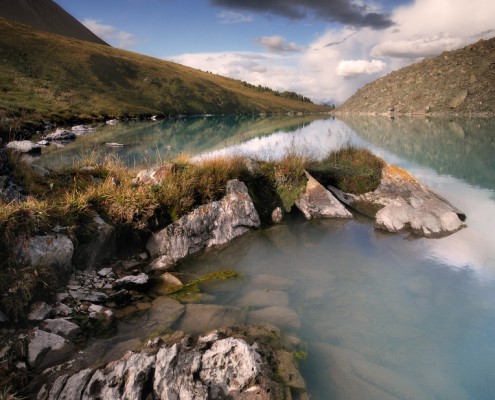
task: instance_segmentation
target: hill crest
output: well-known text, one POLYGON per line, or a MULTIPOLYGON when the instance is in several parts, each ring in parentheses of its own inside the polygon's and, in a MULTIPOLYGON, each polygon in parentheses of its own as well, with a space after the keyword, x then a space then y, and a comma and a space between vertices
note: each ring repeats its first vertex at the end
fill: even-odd
POLYGON ((398 114, 421 115, 495 115, 495 37, 488 40, 482 40, 460 49, 443 53, 436 57, 426 59, 393 72, 366 85, 360 89, 336 110, 336 114, 398 114))

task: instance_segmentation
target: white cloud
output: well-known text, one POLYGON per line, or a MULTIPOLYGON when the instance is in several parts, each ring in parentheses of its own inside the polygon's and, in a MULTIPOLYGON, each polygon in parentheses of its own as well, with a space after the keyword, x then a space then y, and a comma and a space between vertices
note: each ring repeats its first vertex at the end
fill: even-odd
POLYGON ((372 75, 385 70, 386 64, 382 61, 373 59, 375 60, 370 61, 364 60, 341 60, 337 67, 337 75, 348 78, 355 77, 361 75, 372 75))
POLYGON ((174 61, 213 72, 280 90, 296 91, 317 101, 321 100, 343 102, 359 88, 377 77, 409 64, 425 56, 434 56, 444 51, 456 49, 480 39, 493 36, 495 28, 495 0, 416 0, 412 3, 393 10, 391 16, 396 25, 385 30, 375 30, 368 28, 359 29, 349 27, 325 32, 305 46, 298 46, 288 42, 280 35, 258 38, 257 41, 269 52, 192 54, 174 57, 174 61), (292 48, 300 51, 287 51, 292 48))
POLYGON ((101 24, 99 20, 90 19, 86 19, 82 21, 85 26, 102 39, 112 45, 119 48, 126 49, 131 47, 136 43, 136 39, 134 35, 125 31, 121 31, 114 27, 110 25, 101 24))
POLYGON ((231 11, 223 10, 216 16, 220 19, 220 23, 227 24, 235 24, 239 23, 252 22, 253 20, 253 16, 231 11))
POLYGON ((264 47, 270 52, 278 53, 289 52, 299 52, 303 50, 303 47, 301 47, 292 42, 288 43, 283 36, 276 35, 274 36, 265 36, 256 38, 255 42, 264 47))

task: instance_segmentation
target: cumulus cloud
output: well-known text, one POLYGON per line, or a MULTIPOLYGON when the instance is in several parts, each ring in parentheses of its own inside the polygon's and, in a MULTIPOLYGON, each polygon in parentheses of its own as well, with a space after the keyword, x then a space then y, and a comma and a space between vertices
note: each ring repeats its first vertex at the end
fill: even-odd
POLYGON ((264 47, 270 52, 278 53, 291 52, 299 52, 303 50, 303 47, 297 46, 294 42, 288 43, 283 36, 276 35, 274 36, 266 36, 255 38, 255 42, 264 47))
POLYGON ((369 27, 373 29, 383 29, 391 26, 394 24, 389 14, 381 12, 374 6, 368 4, 363 1, 348 0, 263 0, 210 0, 211 4, 235 10, 263 13, 267 13, 292 19, 299 20, 311 17, 331 22, 336 22, 357 27, 369 27))
POLYGON ((98 36, 107 42, 119 48, 126 49, 131 47, 136 43, 136 39, 134 35, 125 31, 121 31, 114 27, 110 25, 101 24, 101 21, 92 19, 86 19, 81 22, 86 26, 86 27, 98 36))
POLYGON ((235 24, 239 23, 252 22, 253 20, 253 16, 251 15, 246 15, 238 12, 223 10, 217 15, 218 19, 219 17, 220 23, 227 24, 235 24))
POLYGON ((384 71, 387 65, 382 61, 373 59, 375 60, 370 61, 366 60, 344 60, 340 61, 337 67, 337 73, 338 75, 346 78, 350 78, 362 75, 372 75, 384 71))

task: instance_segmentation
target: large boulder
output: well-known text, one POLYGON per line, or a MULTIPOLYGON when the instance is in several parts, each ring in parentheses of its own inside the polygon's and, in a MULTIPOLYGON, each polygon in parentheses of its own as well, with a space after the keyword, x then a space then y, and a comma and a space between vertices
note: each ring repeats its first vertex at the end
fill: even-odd
POLYGON ((329 188, 343 203, 375 219, 375 226, 390 232, 398 232, 411 231, 418 236, 431 237, 437 237, 446 236, 455 232, 466 226, 464 222, 466 218, 465 214, 451 204, 445 199, 404 170, 388 163, 383 170, 381 182, 376 190, 360 195, 348 194, 331 187, 329 188))
POLYGON ((300 195, 295 204, 299 210, 303 213, 306 219, 331 218, 353 218, 352 214, 326 189, 315 179, 310 174, 305 172, 307 179, 306 191, 300 195))
POLYGON ((28 361, 31 368, 40 370, 50 366, 60 364, 68 359, 73 354, 75 347, 69 342, 61 336, 35 328, 28 336, 28 361))
POLYGON ((35 236, 22 241, 15 247, 18 263, 22 265, 28 265, 34 267, 40 267, 53 268, 56 272, 59 279, 65 279, 72 270, 72 259, 74 247, 72 242, 66 235, 54 234, 53 235, 35 236))
POLYGON ((47 332, 53 333, 62 337, 68 340, 73 340, 81 334, 82 330, 78 325, 63 318, 57 318, 53 319, 49 319, 45 320, 41 323, 41 329, 47 332))
POLYGON ((74 264, 77 268, 82 270, 93 269, 104 264, 107 261, 111 260, 116 254, 117 249, 116 232, 114 227, 108 224, 98 216, 94 216, 93 221, 96 226, 96 230, 90 241, 79 246, 75 250, 73 257, 74 264))
POLYGON ((38 399, 51 399, 56 400, 77 398, 82 400, 97 399, 143 399, 148 398, 169 400, 186 399, 205 400, 209 399, 262 400, 292 398, 307 399, 305 384, 297 368, 291 348, 286 350, 279 331, 274 328, 262 326, 219 330, 196 339, 185 338, 178 343, 167 345, 159 338, 151 341, 139 352, 128 352, 121 358, 95 370, 85 369, 73 375, 63 374, 52 383, 46 383, 39 393, 38 399))
POLYGON ((147 244, 147 248, 152 258, 162 255, 168 255, 174 262, 198 251, 203 248, 225 243, 255 227, 259 227, 260 219, 246 188, 245 184, 235 179, 228 182, 226 188, 226 195, 220 200, 199 207, 191 213, 183 217, 159 232, 152 235, 147 244))

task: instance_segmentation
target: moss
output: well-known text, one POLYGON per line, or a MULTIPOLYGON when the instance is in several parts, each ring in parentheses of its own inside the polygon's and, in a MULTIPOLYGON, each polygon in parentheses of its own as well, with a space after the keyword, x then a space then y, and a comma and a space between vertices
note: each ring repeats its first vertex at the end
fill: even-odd
POLYGON ((173 298, 179 299, 183 296, 187 296, 191 291, 196 293, 199 291, 198 286, 199 283, 215 280, 226 280, 238 278, 240 276, 238 272, 229 269, 225 269, 210 273, 205 275, 191 281, 179 288, 170 292, 169 291, 169 296, 173 298))

